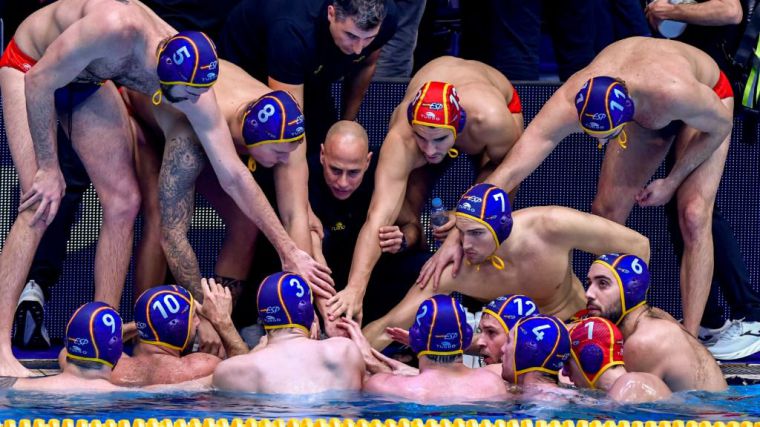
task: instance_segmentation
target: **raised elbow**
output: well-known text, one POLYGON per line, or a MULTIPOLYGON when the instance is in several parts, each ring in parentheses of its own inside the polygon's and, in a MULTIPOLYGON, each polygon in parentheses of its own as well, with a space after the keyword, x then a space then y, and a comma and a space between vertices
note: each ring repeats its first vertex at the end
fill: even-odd
POLYGON ((743 18, 743 13, 741 5, 736 2, 736 4, 732 6, 730 12, 727 17, 727 25, 736 25, 740 24, 743 18))

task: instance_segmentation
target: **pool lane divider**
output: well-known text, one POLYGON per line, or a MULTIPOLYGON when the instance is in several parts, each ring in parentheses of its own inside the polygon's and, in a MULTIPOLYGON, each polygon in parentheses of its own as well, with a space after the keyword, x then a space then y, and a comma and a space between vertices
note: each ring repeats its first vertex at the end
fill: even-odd
POLYGON ((147 419, 119 420, 109 419, 103 420, 67 419, 39 419, 2 420, 1 427, 760 427, 760 421, 705 421, 683 420, 639 421, 587 420, 498 420, 494 421, 456 418, 457 419, 407 419, 407 418, 380 420, 325 418, 313 419, 309 418, 297 419, 250 419, 234 418, 230 420, 225 418, 183 419, 172 420, 151 418, 147 419))

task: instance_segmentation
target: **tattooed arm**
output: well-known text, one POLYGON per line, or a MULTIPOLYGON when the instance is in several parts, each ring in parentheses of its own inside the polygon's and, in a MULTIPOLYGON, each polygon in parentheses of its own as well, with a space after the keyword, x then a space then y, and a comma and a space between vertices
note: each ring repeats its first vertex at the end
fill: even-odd
POLYGON ((195 182, 205 164, 205 158, 202 147, 195 139, 184 134, 180 134, 168 139, 166 145, 159 178, 159 202, 161 218, 161 242, 169 267, 178 283, 189 290, 197 301, 203 302, 203 291, 200 284, 201 276, 196 256, 189 242, 187 234, 194 208, 195 182))

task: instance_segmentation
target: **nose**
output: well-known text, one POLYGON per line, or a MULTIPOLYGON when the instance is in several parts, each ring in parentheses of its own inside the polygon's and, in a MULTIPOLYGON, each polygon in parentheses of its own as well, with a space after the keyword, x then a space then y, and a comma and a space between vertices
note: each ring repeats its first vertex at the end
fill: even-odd
POLYGON ((359 55, 363 49, 362 40, 359 39, 359 40, 354 41, 352 45, 352 50, 354 54, 359 55))
POLYGON ((341 174, 338 179, 337 183, 340 188, 346 188, 348 185, 348 179, 346 174, 341 174))

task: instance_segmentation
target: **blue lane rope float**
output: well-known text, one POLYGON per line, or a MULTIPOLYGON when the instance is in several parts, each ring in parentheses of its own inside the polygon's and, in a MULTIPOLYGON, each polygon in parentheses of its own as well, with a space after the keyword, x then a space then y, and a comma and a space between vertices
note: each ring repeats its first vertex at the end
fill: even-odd
POLYGON ((456 418, 436 420, 415 418, 410 420, 406 418, 381 420, 325 418, 281 419, 248 419, 234 418, 230 420, 225 418, 183 419, 172 420, 151 418, 147 419, 138 418, 131 420, 121 420, 107 419, 103 421, 99 420, 67 419, 39 419, 2 420, 2 427, 760 427, 760 421, 702 421, 688 420, 636 421, 590 420, 518 420, 514 419, 494 421, 456 418))

